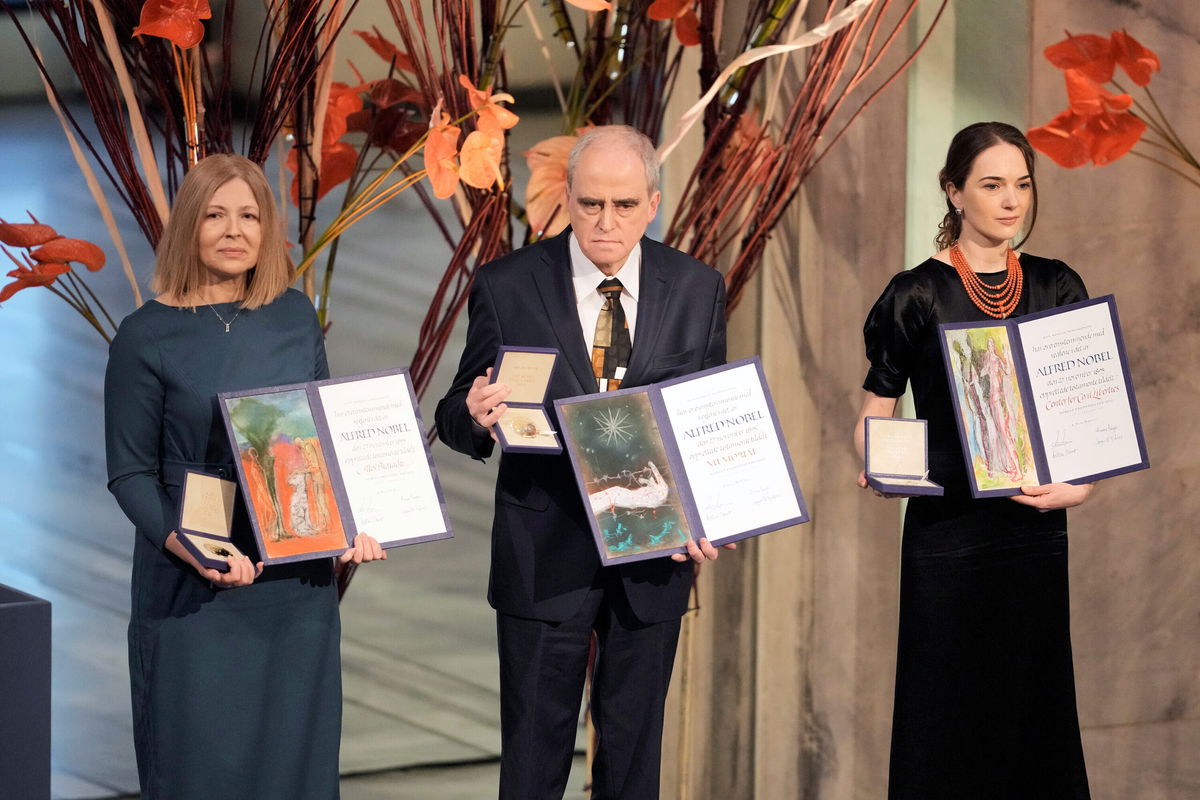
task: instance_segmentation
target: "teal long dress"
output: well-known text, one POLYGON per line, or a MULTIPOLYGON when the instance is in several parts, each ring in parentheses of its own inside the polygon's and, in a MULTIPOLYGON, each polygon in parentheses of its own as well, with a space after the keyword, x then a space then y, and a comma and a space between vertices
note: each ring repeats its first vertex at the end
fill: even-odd
MULTIPOLYGON (((233 303, 180 310, 151 300, 124 320, 111 347, 105 386, 106 435, 109 487, 137 531, 132 574, 132 606, 128 640, 135 743, 143 799, 324 800, 338 797, 338 759, 341 721, 340 624, 330 558, 268 567, 251 586, 215 590, 195 570, 163 549, 166 538, 176 528, 181 475, 188 468, 234 478, 234 458, 217 405, 216 393, 326 378, 328 373, 322 335, 312 306, 301 293, 291 290, 258 310, 241 310, 233 303), (232 323, 227 333, 217 315, 232 323)), ((233 540, 248 556, 257 553, 247 516, 239 506, 233 540)))

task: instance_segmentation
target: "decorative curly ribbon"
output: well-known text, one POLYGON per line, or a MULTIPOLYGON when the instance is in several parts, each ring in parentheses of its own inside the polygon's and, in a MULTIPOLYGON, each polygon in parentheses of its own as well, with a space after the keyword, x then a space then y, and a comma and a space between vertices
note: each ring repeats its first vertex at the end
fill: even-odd
POLYGON ((720 74, 701 98, 681 116, 674 131, 658 149, 659 159, 664 161, 701 117, 705 109, 738 70, 753 63, 778 55, 783 55, 811 47, 823 41, 859 18, 875 4, 876 0, 857 0, 826 22, 813 28, 788 42, 781 44, 764 46, 745 51, 734 59, 720 74))

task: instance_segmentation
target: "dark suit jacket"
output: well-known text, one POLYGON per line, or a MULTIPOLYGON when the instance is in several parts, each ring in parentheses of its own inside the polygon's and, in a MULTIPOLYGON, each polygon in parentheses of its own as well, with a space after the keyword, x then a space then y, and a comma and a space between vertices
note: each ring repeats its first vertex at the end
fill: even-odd
MULTIPOLYGON (((493 440, 471 420, 464 401, 472 382, 494 364, 500 345, 553 347, 561 351, 547 392, 546 411, 554 421, 553 399, 596 393, 596 382, 577 312, 568 247, 568 230, 556 237, 526 247, 479 268, 469 300, 469 328, 456 379, 435 412, 439 437, 452 448, 480 459, 492 454, 493 440)), ((602 566, 566 451, 562 455, 502 454, 496 489, 488 601, 505 614, 549 621, 564 621, 577 611, 602 566)), ((634 344, 622 388, 654 383, 725 363, 725 293, 722 275, 689 256, 644 237, 634 344)), ((611 567, 619 571, 631 608, 642 622, 660 622, 680 616, 686 609, 693 571, 691 562, 679 564, 665 557, 611 567)))

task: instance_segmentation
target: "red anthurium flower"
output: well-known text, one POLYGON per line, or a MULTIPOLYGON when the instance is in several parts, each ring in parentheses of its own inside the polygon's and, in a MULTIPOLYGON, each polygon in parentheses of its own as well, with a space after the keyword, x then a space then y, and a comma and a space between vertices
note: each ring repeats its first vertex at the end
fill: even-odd
POLYGON ((676 37, 682 46, 688 47, 693 46, 698 46, 701 42, 699 31, 700 25, 700 20, 693 9, 688 9, 685 13, 675 20, 674 30, 676 37))
POLYGON ((1123 31, 1114 31, 1111 36, 1112 48, 1116 63, 1126 72, 1137 86, 1146 86, 1149 82, 1153 72, 1159 70, 1161 65, 1158 56, 1152 51, 1142 45, 1123 31))
POLYGON ((693 5, 694 0, 656 0, 649 7, 646 13, 649 18, 655 20, 669 20, 680 16, 693 5))
POLYGON ((334 82, 330 84, 330 89, 322 134, 322 146, 329 146, 341 139, 346 133, 348 129, 347 119, 349 115, 362 110, 363 106, 363 100, 360 93, 366 87, 361 85, 352 87, 340 82, 334 82))
MULTIPOLYGON (((363 101, 360 93, 366 86, 352 86, 339 82, 331 83, 322 133, 321 160, 317 191, 317 201, 335 187, 351 177, 359 155, 352 145, 339 141, 349 129, 348 117, 363 109, 363 101)), ((294 147, 288 154, 285 166, 294 173, 298 172, 298 152, 294 147)), ((298 205, 299 199, 299 176, 297 175, 291 184, 291 202, 298 205)))
POLYGON ((423 95, 411 86, 392 77, 367 83, 367 97, 370 102, 361 110, 350 114, 346 119, 349 130, 366 134, 371 145, 387 149, 397 154, 406 152, 426 131, 428 125, 418 119, 413 110, 420 112, 420 118, 425 116, 423 95))
POLYGON ((478 189, 487 189, 497 182, 503 189, 503 178, 500 167, 504 151, 504 136, 500 130, 475 130, 468 135, 459 154, 460 165, 459 176, 464 183, 478 189))
POLYGON ((416 72, 411 57, 381 35, 377 28, 373 28, 373 32, 361 31, 354 31, 355 34, 386 62, 395 64, 395 68, 411 72, 416 72))
POLYGON ((141 10, 139 24, 133 31, 134 35, 149 35, 168 39, 181 48, 188 49, 200 43, 204 35, 204 30, 200 20, 210 19, 212 15, 208 0, 147 0, 141 10))
POLYGON ((502 93, 493 96, 491 89, 478 90, 465 75, 459 75, 459 82, 467 91, 469 104, 477 113, 475 128, 480 131, 497 133, 515 126, 520 118, 509 110, 496 104, 501 101, 512 103, 516 101, 510 94, 502 93))
POLYGON ((549 137, 524 153, 531 175, 525 191, 526 214, 531 229, 536 237, 557 235, 567 225, 566 202, 567 160, 570 151, 578 140, 577 136, 563 136, 549 137))
POLYGON ((699 28, 700 21, 696 13, 696 0, 655 0, 647 10, 647 15, 650 19, 659 20, 674 20, 674 33, 682 46, 694 46, 700 44, 699 28))
POLYGON ((1089 143, 1086 137, 1076 134, 1086 124, 1086 119, 1068 110, 1061 113, 1050 122, 1043 126, 1031 129, 1026 132, 1027 139, 1034 148, 1047 155, 1059 165, 1066 168, 1075 168, 1087 163, 1090 158, 1089 143))
POLYGON ((370 102, 376 106, 388 107, 402 103, 410 104, 419 107, 423 105, 423 95, 416 89, 408 84, 393 78, 383 78, 365 84, 370 102))
POLYGON ((1082 70, 1069 69, 1064 72, 1066 83, 1070 110, 1080 115, 1085 116, 1100 114, 1106 111, 1125 111, 1132 105, 1133 99, 1129 94, 1112 94, 1087 76, 1082 70))
POLYGON ((450 125, 450 116, 443 112, 438 112, 438 122, 431 125, 424 149, 425 168, 428 174, 436 197, 446 199, 453 195, 458 182, 458 174, 454 159, 457 152, 457 143, 461 132, 460 128, 450 125))
POLYGON ((1093 163, 1098 166, 1111 163, 1129 152, 1146 130, 1146 122, 1130 114, 1102 114, 1089 119, 1086 129, 1090 134, 1089 149, 1093 163))
POLYGON ((1045 57, 1055 66, 1063 70, 1072 69, 1079 70, 1098 83, 1108 82, 1112 77, 1115 64, 1111 39, 1092 34, 1069 35, 1067 39, 1047 47, 1044 52, 1045 57))
POLYGON ((0 242, 9 246, 27 249, 41 245, 59 236, 57 232, 50 226, 38 223, 10 223, 0 220, 0 242))
POLYGON ((1146 129, 1146 123, 1128 113, 1103 113, 1086 116, 1078 115, 1069 110, 1060 114, 1047 125, 1029 130, 1026 135, 1032 146, 1044 153, 1061 166, 1068 168, 1075 168, 1091 161, 1098 166, 1110 163, 1127 153, 1138 141, 1146 129))
MULTIPOLYGON (((351 145, 344 142, 334 142, 333 144, 322 147, 316 199, 319 200, 335 187, 350 178, 358 161, 358 151, 351 145)), ((298 152, 294 147, 288 154, 285 165, 289 171, 296 173, 298 166, 298 152)), ((297 206, 299 202, 299 181, 298 176, 293 179, 291 186, 291 202, 297 206)))
POLYGON ((31 258, 40 263, 53 263, 74 262, 82 264, 90 271, 98 271, 104 266, 106 259, 103 250, 93 243, 79 239, 63 237, 59 237, 48 242, 30 253, 31 258))
POLYGON ((7 273, 8 277, 17 278, 14 282, 7 285, 0 292, 0 302, 6 301, 18 291, 27 288, 39 286, 48 286, 54 283, 57 276, 70 271, 69 265, 63 264, 45 263, 47 264, 37 264, 31 268, 21 267, 7 273))

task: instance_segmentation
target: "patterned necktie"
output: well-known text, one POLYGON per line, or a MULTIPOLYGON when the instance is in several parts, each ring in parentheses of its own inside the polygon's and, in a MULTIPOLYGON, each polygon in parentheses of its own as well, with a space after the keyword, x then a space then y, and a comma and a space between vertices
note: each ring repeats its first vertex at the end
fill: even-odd
POLYGON ((631 350, 631 341, 626 318, 620 300, 622 285, 617 278, 609 278, 599 283, 598 291, 606 298, 598 316, 593 343, 592 360, 599 391, 618 390, 624 377, 631 350))

